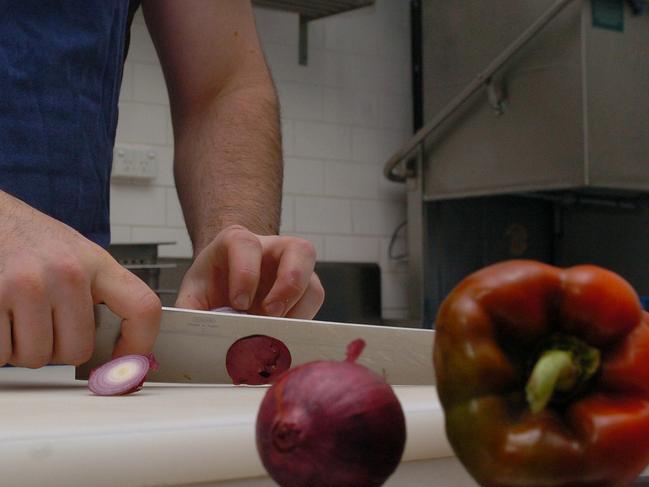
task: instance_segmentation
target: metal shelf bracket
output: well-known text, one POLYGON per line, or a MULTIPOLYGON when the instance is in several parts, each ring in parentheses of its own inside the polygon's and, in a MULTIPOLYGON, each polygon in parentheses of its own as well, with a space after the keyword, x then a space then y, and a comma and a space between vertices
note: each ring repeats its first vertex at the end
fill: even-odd
POLYGON ((372 5, 375 3, 375 0, 253 0, 253 4, 257 6, 292 12, 299 14, 299 35, 298 60, 300 65, 306 65, 308 61, 308 22, 325 17, 372 5))

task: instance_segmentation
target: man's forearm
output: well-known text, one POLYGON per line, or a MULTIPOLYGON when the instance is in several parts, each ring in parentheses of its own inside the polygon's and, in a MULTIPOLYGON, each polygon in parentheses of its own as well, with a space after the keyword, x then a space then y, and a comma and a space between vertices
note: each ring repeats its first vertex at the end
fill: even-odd
POLYGON ((188 115, 174 117, 175 148, 174 173, 186 224, 197 255, 226 225, 239 224, 258 234, 276 234, 279 229, 282 189, 282 161, 281 138, 277 95, 269 78, 250 85, 222 91, 200 110, 194 110, 188 115))

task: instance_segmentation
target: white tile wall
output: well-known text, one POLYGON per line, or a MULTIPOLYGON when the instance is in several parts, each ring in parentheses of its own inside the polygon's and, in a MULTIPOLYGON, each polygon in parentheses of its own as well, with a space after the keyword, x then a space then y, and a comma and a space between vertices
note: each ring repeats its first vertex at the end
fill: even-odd
POLYGON ((298 41, 299 23, 296 17, 277 10, 269 9, 257 9, 255 13, 258 35, 263 43, 270 43, 291 46, 297 46, 298 41))
POLYGON ((122 76, 122 81, 120 95, 120 101, 132 101, 134 98, 134 64, 127 61, 124 65, 122 76))
POLYGON ((297 231, 325 234, 352 234, 352 226, 351 209, 352 201, 346 199, 338 198, 308 197, 299 196, 295 198, 295 227, 297 231))
POLYGON ((308 120, 323 120, 323 106, 322 87, 316 84, 300 83, 283 81, 276 83, 276 86, 279 96, 282 101, 281 108, 281 115, 287 119, 308 120))
POLYGON ((128 60, 138 63, 159 64, 156 51, 146 26, 142 23, 137 21, 132 24, 130 35, 131 35, 128 57, 128 60))
POLYGON ((325 86, 345 89, 350 90, 352 87, 351 83, 352 57, 349 53, 326 50, 322 51, 316 51, 320 54, 317 60, 323 65, 322 81, 325 86))
POLYGON ((361 164, 357 163, 329 161, 326 165, 325 170, 325 195, 330 196, 352 198, 377 198, 379 191, 379 176, 376 165, 372 164, 361 164))
POLYGON ((112 184, 110 198, 111 208, 110 214, 112 223, 120 225, 142 225, 165 226, 166 222, 166 188, 155 186, 150 186, 131 184, 112 184))
MULTIPOLYGON (((321 82, 323 76, 326 76, 325 65, 325 55, 326 51, 318 49, 310 49, 308 55, 308 64, 304 66, 297 63, 298 51, 297 46, 289 46, 279 43, 265 42, 263 45, 265 56, 273 71, 273 77, 276 82, 285 81, 312 83, 316 84, 321 82)), ((294 15, 286 13, 282 15, 294 15)))
MULTIPOLYGON (((255 9, 256 22, 264 51, 280 95, 285 169, 281 232, 306 238, 313 243, 321 260, 378 262, 382 267, 383 311, 386 318, 403 318, 407 309, 407 263, 391 261, 387 256, 390 237, 398 224, 405 218, 405 188, 382 177, 382 164, 411 133, 409 2, 378 0, 374 6, 309 23, 308 65, 298 65, 298 17, 294 14, 265 9, 255 9)), ((132 26, 130 50, 123 75, 117 143, 129 147, 155 149, 158 155, 158 177, 147 184, 131 184, 113 181, 111 195, 114 242, 170 241, 176 244, 160 247, 162 256, 189 257, 192 251, 175 191, 172 171, 173 145, 166 89, 155 51, 142 18, 138 13, 132 26)), ((401 235, 396 249, 404 250, 405 242, 401 235)))
POLYGON ((132 241, 131 234, 131 226, 125 226, 121 225, 111 224, 111 241, 114 243, 129 243, 132 241))
POLYGON ((292 120, 282 119, 281 123, 282 137, 282 141, 283 151, 285 156, 291 156, 294 152, 294 125, 292 120))
POLYGON ((324 194, 325 182, 325 171, 326 161, 315 160, 313 159, 285 157, 284 180, 284 192, 291 194, 320 195, 324 194))
POLYGON ((329 159, 350 159, 352 152, 352 134, 351 127, 339 124, 303 121, 296 121, 294 127, 294 152, 296 156, 329 159))
POLYGON ((371 201, 359 200, 352 201, 352 211, 353 227, 354 233, 360 234, 381 236, 390 235, 405 218, 405 207, 401 202, 370 200, 371 201))
POLYGON ((294 231, 295 226, 294 223, 294 197, 284 194, 282 201, 282 209, 280 231, 281 234, 289 234, 294 231))
POLYGON ((158 173, 156 178, 153 184, 160 186, 175 187, 175 184, 173 176, 173 147, 167 146, 163 147, 157 147, 153 148, 156 154, 158 173))
POLYGON ((350 262, 370 262, 374 263, 379 261, 380 242, 375 238, 356 236, 341 236, 331 235, 325 237, 325 246, 324 259, 329 261, 350 262))
POLYGON ((411 105, 411 100, 410 95, 403 95, 385 94, 378 97, 378 120, 381 127, 403 131, 404 127, 410 127, 412 114, 411 105))
POLYGON ((392 155, 408 137, 406 133, 387 129, 378 129, 362 127, 354 127, 352 139, 353 153, 353 160, 360 162, 382 163, 387 160, 385 154, 392 155))
POLYGON ((134 63, 133 75, 134 79, 133 86, 133 95, 134 99, 140 102, 157 104, 168 105, 168 97, 163 75, 160 65, 152 64, 134 63))
POLYGON ((181 206, 179 200, 177 193, 174 188, 166 188, 166 227, 175 227, 184 228, 185 224, 181 206))
POLYGON ((351 12, 342 17, 336 22, 327 22, 325 25, 325 47, 328 49, 338 51, 374 55, 378 54, 383 45, 383 39, 381 30, 377 24, 377 8, 372 7, 365 9, 351 12))
POLYGON ((379 101, 381 97, 377 93, 370 91, 354 91, 337 88, 331 88, 327 87, 324 91, 324 119, 329 122, 362 126, 378 126, 380 123, 379 101))
POLYGON ((167 145, 169 142, 167 132, 170 121, 169 109, 165 106, 156 104, 144 103, 132 101, 124 101, 119 104, 120 119, 117 130, 117 140, 123 142, 154 145, 167 145))

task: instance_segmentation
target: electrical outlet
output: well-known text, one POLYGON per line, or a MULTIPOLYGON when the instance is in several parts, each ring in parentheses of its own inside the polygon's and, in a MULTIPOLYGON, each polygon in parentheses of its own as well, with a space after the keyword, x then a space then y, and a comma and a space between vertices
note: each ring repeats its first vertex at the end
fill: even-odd
POLYGON ((157 153, 152 150, 147 150, 122 147, 116 147, 114 150, 112 174, 112 178, 128 180, 148 180, 155 179, 158 173, 157 164, 157 153))
POLYGON ((136 172, 140 177, 150 179, 155 179, 157 176, 157 155, 155 151, 151 150, 147 150, 145 151, 137 151, 136 166, 136 172))

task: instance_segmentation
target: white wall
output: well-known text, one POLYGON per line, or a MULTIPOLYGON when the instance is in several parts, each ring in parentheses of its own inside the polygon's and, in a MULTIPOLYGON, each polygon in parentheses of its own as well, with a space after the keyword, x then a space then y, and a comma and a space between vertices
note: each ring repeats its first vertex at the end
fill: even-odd
MULTIPOLYGON (((309 24, 308 65, 298 65, 298 18, 295 14, 256 8, 255 13, 262 44, 280 96, 285 162, 285 178, 281 233, 303 236, 314 243, 321 261, 379 262, 382 268, 383 312, 385 318, 404 318, 407 307, 407 273, 405 264, 388 260, 388 247, 391 234, 405 218, 405 187, 386 181, 382 175, 382 164, 411 133, 409 2, 398 0, 378 0, 375 6, 315 21, 309 24)), ((142 18, 137 15, 132 30, 132 43, 126 64, 121 96, 117 146, 155 149, 158 155, 159 175, 153 182, 138 184, 113 181, 111 199, 113 242, 175 241, 175 245, 161 247, 161 256, 191 257, 191 245, 186 232, 172 177, 173 143, 166 90, 156 55, 142 18)), ((397 251, 403 251, 405 246, 401 238, 397 251)))

